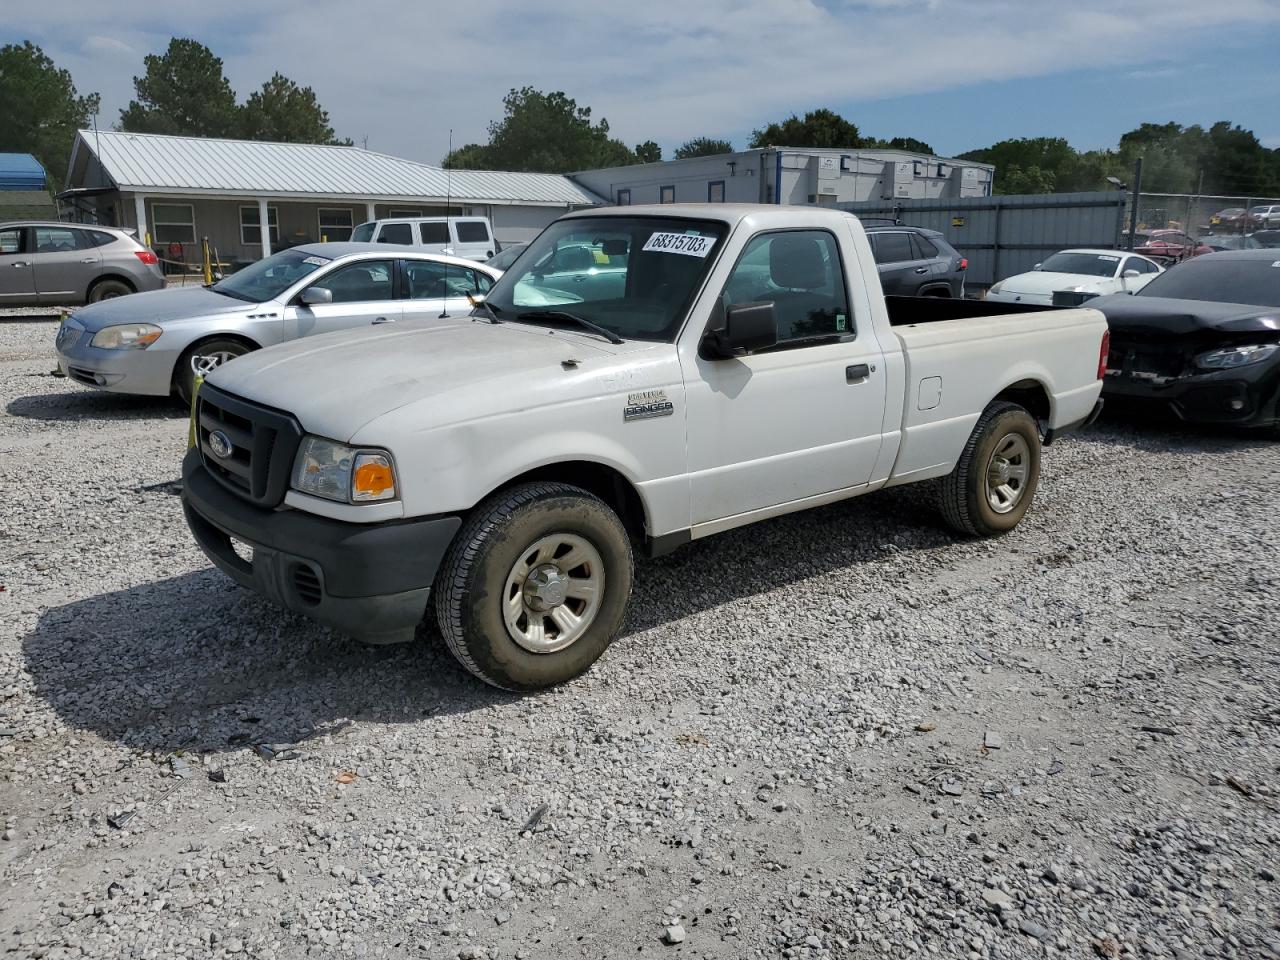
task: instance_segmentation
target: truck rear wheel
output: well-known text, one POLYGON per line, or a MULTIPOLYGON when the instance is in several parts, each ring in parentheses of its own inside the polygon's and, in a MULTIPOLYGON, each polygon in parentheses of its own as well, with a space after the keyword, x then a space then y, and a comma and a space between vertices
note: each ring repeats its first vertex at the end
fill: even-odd
POLYGON ((458 533, 440 569, 433 592, 437 623, 452 653, 471 672, 492 686, 515 691, 531 691, 562 683, 582 674, 603 654, 623 624, 632 588, 633 564, 630 540, 618 516, 603 501, 583 489, 562 483, 536 482, 501 491, 477 507, 458 533))
POLYGON ((994 536, 1014 529, 1029 508, 1037 487, 1040 468, 1040 438, 1036 421, 1026 409, 1014 403, 1000 401, 989 404, 979 419, 952 473, 943 479, 940 492, 940 505, 946 522, 959 532, 975 536, 994 536))

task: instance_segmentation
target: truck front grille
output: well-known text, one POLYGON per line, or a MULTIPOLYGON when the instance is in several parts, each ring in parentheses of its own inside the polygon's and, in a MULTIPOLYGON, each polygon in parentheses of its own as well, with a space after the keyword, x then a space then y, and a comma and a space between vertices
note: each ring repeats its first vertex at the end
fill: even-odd
POLYGON ((202 461, 211 475, 229 489, 259 506, 273 508, 281 502, 288 488, 293 461, 303 433, 294 418, 286 413, 239 398, 206 385, 199 391, 197 407, 198 442, 202 461))

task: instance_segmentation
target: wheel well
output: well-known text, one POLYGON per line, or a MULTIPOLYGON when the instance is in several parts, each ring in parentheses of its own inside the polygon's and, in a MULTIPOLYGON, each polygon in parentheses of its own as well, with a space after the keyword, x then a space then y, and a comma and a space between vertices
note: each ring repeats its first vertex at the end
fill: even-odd
POLYGON ((647 534, 646 516, 643 503, 637 490, 627 478, 611 467, 591 461, 568 461, 540 467, 517 476, 502 485, 500 491, 523 483, 539 481, 564 483, 582 488, 602 499, 618 514, 629 534, 637 540, 643 540, 647 534))
POLYGON ((134 283, 127 277, 123 275, 111 274, 106 274, 96 277, 89 285, 86 292, 86 302, 91 297, 94 289, 103 283, 109 281, 114 281, 122 283, 129 288, 131 292, 136 292, 137 289, 134 283))
POLYGON ((994 397, 994 401, 1004 400, 1021 405, 1039 421, 1047 425, 1051 415, 1051 402, 1047 389, 1038 381, 1029 379, 1018 382, 1007 387, 994 397))
POLYGON ((195 348, 215 340, 227 340, 240 343, 248 347, 250 351, 261 349, 260 344, 245 336, 233 333, 219 333, 205 336, 198 339, 187 346, 178 357, 171 379, 176 380, 178 372, 185 359, 190 355, 195 348))
POLYGON ((936 285, 938 286, 927 287, 921 291, 921 296, 940 298, 952 298, 952 291, 949 285, 936 285))

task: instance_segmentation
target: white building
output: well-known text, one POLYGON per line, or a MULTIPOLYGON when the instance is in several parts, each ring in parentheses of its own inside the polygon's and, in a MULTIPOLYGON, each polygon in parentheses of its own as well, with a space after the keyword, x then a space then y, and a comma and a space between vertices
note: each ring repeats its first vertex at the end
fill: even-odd
POLYGON ((584 171, 570 175, 579 185, 615 204, 694 202, 746 202, 831 205, 847 202, 885 199, 979 197, 990 196, 994 169, 991 165, 890 150, 768 147, 720 155, 584 171))
POLYGON ((531 240, 544 226, 567 211, 601 203, 602 199, 563 175, 463 170, 452 171, 354 147, 264 142, 82 130, 75 139, 63 198, 77 210, 81 218, 134 229, 166 258, 199 259, 199 242, 206 236, 222 261, 253 261, 282 245, 310 241, 347 239, 356 223, 391 216, 480 215, 489 217, 500 244, 531 240), (268 223, 267 237, 262 236, 261 223, 268 223))

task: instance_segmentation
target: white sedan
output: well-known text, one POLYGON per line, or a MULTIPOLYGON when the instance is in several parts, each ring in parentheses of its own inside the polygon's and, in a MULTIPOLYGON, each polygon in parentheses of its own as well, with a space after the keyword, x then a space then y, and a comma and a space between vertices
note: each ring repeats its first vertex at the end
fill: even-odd
POLYGON ((1031 272, 1013 276, 995 283, 988 291, 986 299, 998 302, 1073 306, 1097 296, 1115 293, 1136 293, 1164 269, 1152 259, 1122 251, 1095 249, 1072 249, 1053 254, 1031 272))

